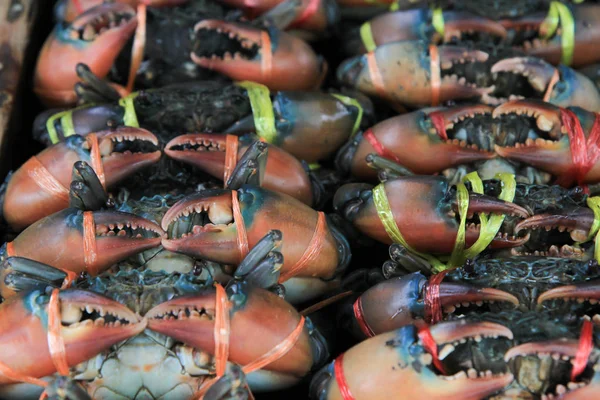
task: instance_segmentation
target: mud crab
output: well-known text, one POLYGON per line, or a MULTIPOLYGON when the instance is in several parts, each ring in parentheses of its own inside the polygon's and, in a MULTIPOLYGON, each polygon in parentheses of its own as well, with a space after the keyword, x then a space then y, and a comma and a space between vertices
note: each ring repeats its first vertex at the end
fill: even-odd
MULTIPOLYGON (((134 398, 143 394, 168 399, 189 399, 200 390, 204 390, 208 381, 229 361, 243 365, 251 390, 271 390, 292 385, 327 356, 327 345, 308 319, 300 315, 286 302, 275 294, 258 286, 269 287, 276 282, 282 254, 276 253, 280 242, 266 239, 269 244, 260 245, 248 254, 243 274, 228 283, 225 289, 204 273, 171 273, 131 270, 80 280, 76 288, 52 289, 61 282, 47 281, 49 266, 23 271, 14 280, 30 287, 0 306, 3 321, 16 321, 4 327, 4 334, 13 335, 15 330, 37 338, 36 363, 29 363, 22 357, 10 356, 25 351, 16 344, 6 340, 2 359, 3 369, 11 371, 14 378, 4 378, 0 386, 1 394, 26 398, 38 395, 40 390, 30 384, 45 386, 57 372, 76 384, 88 398, 134 398), (64 340, 65 347, 61 355, 51 354, 45 337, 54 333, 64 340), (222 357, 218 352, 222 344, 215 336, 215 325, 227 330, 228 356, 222 357), (66 362, 61 368, 53 364, 60 356, 66 362), (261 316, 267 310, 274 318, 267 321, 261 316), (58 322, 58 327, 47 327, 46 321, 58 322), (270 355, 272 349, 280 349, 276 356, 270 355), (13 384, 21 380, 29 384, 13 384)), ((31 261, 14 259, 13 264, 28 265, 31 261)))
POLYGON ((134 9, 123 3, 103 4, 88 10, 69 24, 59 24, 47 40, 38 59, 34 85, 36 93, 48 105, 74 105, 76 98, 74 87, 79 80, 76 71, 77 63, 86 62, 93 73, 102 79, 106 78, 126 87, 119 87, 121 93, 132 92, 134 85, 138 88, 154 87, 179 82, 186 82, 212 77, 208 70, 218 72, 236 80, 254 80, 265 84, 273 89, 309 89, 319 87, 327 68, 325 62, 302 40, 273 28, 264 29, 240 22, 225 22, 226 10, 218 4, 195 0, 178 7, 148 8, 146 37, 143 45, 140 33, 133 52, 128 43, 136 28, 138 21, 134 9))
POLYGON ((391 42, 378 47, 371 53, 346 60, 338 67, 337 78, 342 83, 370 95, 382 98, 394 104, 401 104, 412 108, 443 104, 451 100, 460 101, 475 101, 493 105, 513 99, 526 98, 544 99, 560 106, 581 106, 592 111, 600 110, 600 95, 594 82, 586 76, 563 65, 555 67, 539 58, 509 49, 463 43, 436 46, 417 41, 391 42))
POLYGON ((123 102, 82 108, 60 113, 54 110, 43 113, 36 119, 33 136, 47 144, 56 142, 74 134, 82 135, 120 125, 138 125, 157 134, 161 142, 165 143, 182 133, 230 133, 235 134, 256 133, 265 140, 282 148, 302 160, 312 163, 325 158, 336 151, 350 136, 372 119, 373 109, 369 100, 358 94, 355 98, 336 93, 279 91, 271 92, 263 86, 250 84, 242 86, 216 82, 203 81, 183 86, 173 86, 160 89, 146 90, 133 95, 128 103, 123 102), (251 95, 260 100, 253 107, 251 95))

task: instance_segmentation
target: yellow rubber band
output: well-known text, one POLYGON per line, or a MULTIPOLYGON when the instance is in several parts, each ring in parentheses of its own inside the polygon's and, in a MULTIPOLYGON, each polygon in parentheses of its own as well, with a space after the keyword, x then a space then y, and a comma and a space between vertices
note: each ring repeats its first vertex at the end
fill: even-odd
POLYGON ((247 81, 238 82, 237 85, 246 89, 250 101, 253 114, 256 133, 258 136, 268 143, 274 143, 277 136, 275 125, 275 120, 273 108, 269 90, 266 86, 258 83, 247 81))
POLYGON ((366 22, 360 26, 360 36, 364 46, 367 52, 370 52, 376 49, 376 44, 373 36, 370 22, 366 22))
POLYGON ((399 10, 399 4, 397 0, 390 5, 389 10, 390 12, 394 12, 399 10))
POLYGON ((543 32, 543 38, 547 39, 554 35, 560 24, 561 30, 561 43, 562 49, 561 62, 567 66, 571 64, 573 57, 575 41, 575 26, 572 14, 569 7, 559 1, 552 1, 546 18, 542 23, 540 27, 540 31, 543 32))
POLYGON ((443 15, 443 10, 439 7, 432 10, 432 25, 438 34, 444 37, 445 29, 445 23, 443 15))
POLYGON ((139 128, 139 124, 133 101, 139 94, 139 92, 134 92, 129 95, 120 99, 119 104, 125 111, 123 119, 124 125, 131 127, 139 128))
POLYGON ((321 168, 321 167, 320 163, 316 162, 314 163, 309 163, 308 166, 311 171, 317 170, 321 168))
POLYGON ((600 259, 600 197, 594 196, 596 197, 588 197, 586 202, 588 207, 593 211, 594 215, 594 220, 586 241, 586 242, 590 240, 595 236, 595 240, 594 245, 595 245, 594 252, 594 259, 598 262, 600 259))
POLYGON ((47 120, 46 125, 47 130, 52 144, 55 144, 59 142, 58 134, 56 130, 54 125, 56 120, 59 119, 63 133, 63 137, 67 137, 75 134, 75 132, 72 117, 72 110, 66 110, 53 115, 47 120))
POLYGON ((364 110, 361 105, 356 99, 349 97, 337 94, 330 94, 339 100, 344 104, 358 108, 358 113, 350 137, 353 137, 358 131, 360 127, 362 120, 364 110))
MULTIPOLYGON (((469 194, 464 183, 457 184, 457 198, 460 220, 454 247, 449 261, 445 264, 436 257, 419 252, 409 246, 403 237, 396 223, 385 191, 385 187, 383 183, 373 189, 373 200, 380 219, 388 235, 394 242, 402 245, 409 251, 421 257, 430 263, 435 273, 464 264, 467 259, 472 258, 484 251, 496 235, 505 217, 504 215, 493 215, 488 219, 484 214, 479 214, 481 225, 480 235, 476 242, 466 250, 464 249, 466 236, 466 219, 469 203, 469 194)), ((513 200, 516 190, 516 182, 513 174, 499 174, 495 177, 502 181, 502 189, 499 199, 509 202, 513 200)), ((483 194, 483 183, 477 173, 473 172, 467 175, 462 182, 469 181, 475 193, 483 194)))

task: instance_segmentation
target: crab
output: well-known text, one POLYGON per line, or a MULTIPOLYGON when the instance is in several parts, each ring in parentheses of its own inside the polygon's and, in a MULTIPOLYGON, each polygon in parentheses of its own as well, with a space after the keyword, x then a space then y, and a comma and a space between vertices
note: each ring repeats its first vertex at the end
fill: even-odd
POLYGON ((226 22, 227 12, 222 6, 206 1, 194 1, 176 7, 148 8, 145 44, 140 55, 136 45, 133 55, 129 44, 139 22, 134 9, 123 3, 102 4, 88 10, 68 24, 59 24, 48 38, 38 58, 33 89, 46 104, 51 106, 72 105, 76 100, 75 84, 79 81, 76 71, 77 63, 86 62, 93 73, 102 79, 106 78, 121 85, 118 89, 122 93, 131 92, 134 83, 136 88, 146 88, 215 77, 214 71, 236 80, 254 80, 265 84, 273 89, 287 90, 316 88, 320 85, 327 68, 324 60, 315 54, 309 45, 302 40, 274 28, 262 29, 246 23, 236 22, 226 22), (128 68, 131 63, 134 75, 130 76, 128 68), (141 68, 136 68, 141 55, 141 68))
MULTIPOLYGON (((223 362, 215 353, 214 334, 222 299, 228 303, 230 315, 229 352, 227 360, 244 366, 251 390, 267 390, 288 387, 297 382, 327 355, 327 345, 310 321, 297 313, 292 306, 276 294, 263 288, 276 285, 282 258, 277 250, 281 242, 281 233, 271 232, 244 262, 244 271, 238 271, 222 291, 224 298, 216 296, 220 288, 214 286, 214 277, 202 270, 169 273, 123 268, 118 272, 79 280, 72 288, 56 289, 62 282, 45 278, 53 268, 46 265, 12 274, 22 290, 0 306, 3 321, 15 320, 9 325, 4 325, 4 333, 10 336, 16 331, 39 339, 34 364, 22 356, 26 350, 8 339, 1 361, 4 366, 22 375, 47 381, 64 380, 60 384, 51 383, 51 388, 66 384, 64 379, 57 376, 45 339, 48 329, 45 324, 49 313, 62 322, 59 333, 65 340, 67 365, 66 382, 76 386, 83 397, 76 399, 135 398, 141 394, 168 399, 191 399, 215 374, 215 363, 223 362), (294 338, 283 353, 258 367, 249 366, 292 334, 294 338), (58 298, 59 313, 49 310, 49 290, 58 298), (269 313, 273 318, 265 319, 262 312, 269 313), (13 352, 21 357, 11 357, 13 352)), ((5 377, 0 385, 2 395, 36 398, 41 390, 26 384, 15 384, 14 380, 5 377)), ((10 259, 16 265, 28 265, 35 262, 25 259, 10 259)))
MULTIPOLYGON (((132 96, 131 105, 138 125, 155 133, 163 145, 182 133, 228 133, 235 134, 256 133, 302 160, 312 163, 326 158, 335 152, 360 126, 367 126, 372 117, 373 108, 369 100, 359 94, 352 93, 353 98, 336 93, 279 91, 270 93, 262 86, 257 87, 266 102, 271 104, 274 122, 273 132, 258 125, 262 117, 258 110, 253 110, 248 92, 254 89, 221 82, 203 81, 185 85, 176 85, 158 89, 140 91, 132 96)), ((60 140, 72 134, 84 135, 110 127, 131 124, 126 118, 126 108, 115 101, 114 103, 85 107, 57 115, 57 110, 50 110, 39 115, 34 124, 34 137, 47 144, 60 140), (65 131, 63 121, 72 120, 73 132, 65 131), (57 139, 50 138, 49 129, 56 132, 57 139)))

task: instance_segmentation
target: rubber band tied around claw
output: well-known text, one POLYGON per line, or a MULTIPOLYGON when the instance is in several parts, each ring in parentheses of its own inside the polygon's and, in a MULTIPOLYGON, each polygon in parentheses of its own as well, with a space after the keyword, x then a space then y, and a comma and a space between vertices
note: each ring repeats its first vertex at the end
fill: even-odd
POLYGON ((594 196, 596 197, 588 197, 586 201, 588 207, 593 211, 594 215, 594 220, 590 229, 586 242, 594 238, 594 258, 596 261, 600 261, 600 197, 594 196))
POLYGON ((343 353, 335 359, 334 364, 334 376, 340 392, 341 396, 343 400, 353 400, 355 399, 350 390, 346 379, 344 373, 343 365, 343 361, 344 353, 343 353))
POLYGON ((540 26, 540 32, 542 35, 543 39, 548 39, 557 32, 560 24, 561 34, 561 44, 562 48, 561 63, 562 63, 568 66, 572 63, 575 43, 575 25, 573 16, 568 6, 559 1, 552 1, 550 4, 549 11, 547 16, 540 26))
POLYGON ((377 46, 373 36, 370 22, 366 22, 360 26, 360 36, 364 46, 367 52, 370 52, 375 50, 377 46))
POLYGON ((445 33, 445 23, 443 15, 443 11, 441 7, 437 7, 437 8, 432 9, 432 25, 436 32, 443 38, 445 33))
POLYGON ((584 372, 594 346, 593 341, 593 325, 591 321, 587 319, 585 319, 581 330, 578 347, 575 357, 572 363, 573 364, 571 372, 571 381, 575 381, 579 375, 584 372))
MULTIPOLYGON (((396 223, 385 190, 383 182, 373 189, 373 200, 380 219, 389 237, 396 243, 403 245, 407 250, 429 262, 434 272, 440 272, 463 264, 467 259, 472 258, 482 252, 493 240, 504 220, 504 215, 493 215, 489 218, 483 214, 479 215, 481 225, 479 239, 470 247, 464 250, 466 231, 466 218, 469 202, 469 194, 464 183, 456 184, 460 221, 453 251, 448 262, 444 263, 437 258, 433 256, 416 251, 404 239, 396 223)), ((513 174, 498 174, 497 178, 502 181, 502 189, 499 199, 509 202, 513 200, 516 189, 516 182, 513 174)), ((471 182, 473 192, 483 194, 483 184, 477 173, 473 172, 467 175, 464 180, 471 182)))
POLYGON ((334 97, 346 105, 356 107, 358 111, 356 119, 354 124, 352 130, 350 137, 351 138, 357 133, 360 128, 364 112, 362 105, 355 99, 350 97, 337 94, 330 94, 334 97))
POLYGON ((443 374, 446 374, 442 363, 438 355, 438 347, 431 333, 428 325, 424 325, 419 329, 418 336, 422 343, 425 350, 432 356, 432 360, 435 367, 443 374))
POLYGON ((124 109, 124 113, 123 122, 125 126, 138 128, 140 127, 134 105, 133 101, 139 94, 139 92, 134 92, 127 96, 120 99, 118 104, 124 109))
POLYGON ((62 132, 63 139, 76 134, 73 121, 73 112, 79 110, 91 107, 94 104, 86 104, 81 106, 60 112, 57 113, 50 116, 46 122, 46 127, 51 143, 54 144, 60 142, 56 129, 55 124, 57 120, 59 120, 62 132))
POLYGON ((274 143, 277 135, 275 124, 274 112, 269 90, 266 86, 258 83, 247 81, 237 83, 237 85, 247 90, 253 114, 256 133, 259 137, 268 143, 274 143))

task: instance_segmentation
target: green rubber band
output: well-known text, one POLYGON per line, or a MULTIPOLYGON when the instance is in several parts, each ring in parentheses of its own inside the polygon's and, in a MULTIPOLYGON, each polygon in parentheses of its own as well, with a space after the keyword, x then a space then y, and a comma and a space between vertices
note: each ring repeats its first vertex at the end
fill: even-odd
MULTIPOLYGON (((458 209, 460 220, 454 247, 448 262, 444 264, 436 257, 419 252, 412 248, 404 239, 396 223, 385 191, 383 182, 373 189, 373 199, 377 212, 386 232, 393 242, 403 245, 410 252, 423 258, 431 264, 435 273, 458 266, 463 265, 466 260, 474 257, 484 251, 494 238, 499 230, 504 220, 505 215, 493 215, 489 217, 479 213, 481 224, 480 236, 474 244, 465 250, 466 228, 466 220, 469 203, 469 193, 464 183, 456 184, 458 209)), ((514 175, 502 173, 496 176, 502 183, 502 189, 499 199, 510 202, 514 199, 516 188, 516 183, 514 175)), ((483 194, 483 183, 477 172, 469 173, 462 182, 470 181, 474 193, 483 194)))
POLYGON ((442 36, 443 38, 445 31, 445 25, 442 8, 439 7, 432 10, 432 25, 438 34, 442 36))
POLYGON ((274 143, 277 136, 275 125, 275 120, 272 102, 270 96, 269 88, 261 84, 248 81, 238 82, 237 85, 246 89, 250 101, 253 114, 256 133, 258 136, 268 143, 274 143))
POLYGON ((594 216, 594 220, 586 241, 592 239, 595 235, 595 239, 594 246, 595 244, 594 253, 594 259, 599 262, 600 258, 600 197, 594 196, 596 197, 588 197, 587 202, 588 207, 593 210, 594 216))
POLYGON ((139 94, 139 92, 134 92, 129 95, 119 100, 119 104, 125 111, 124 115, 123 120, 125 126, 139 128, 139 124, 133 101, 139 94))
POLYGON ((360 36, 364 46, 367 52, 374 51, 377 47, 373 36, 370 22, 366 22, 360 26, 360 36))
POLYGON ((408 251, 421 257, 428 261, 436 272, 440 272, 446 269, 446 266, 438 259, 430 255, 418 252, 409 245, 403 237, 396 223, 385 191, 385 187, 383 183, 381 183, 372 190, 374 203, 376 207, 378 215, 388 235, 392 240, 394 242, 403 245, 408 251))
POLYGON ((394 12, 399 10, 399 4, 397 0, 390 5, 389 10, 390 12, 394 12))
POLYGON ((570 9, 564 4, 559 1, 552 1, 547 16, 540 27, 540 30, 544 32, 543 38, 548 39, 555 34, 559 26, 561 27, 561 48, 562 46, 561 62, 567 66, 571 64, 573 57, 575 41, 575 23, 570 9))
POLYGON ((358 113, 350 137, 352 138, 358 131, 360 127, 362 120, 364 111, 360 103, 356 99, 349 97, 337 94, 330 94, 339 100, 344 104, 358 108, 358 113))
POLYGON ((308 166, 311 171, 317 170, 321 168, 321 167, 320 163, 316 162, 314 163, 309 163, 308 166))
POLYGON ((55 144, 59 142, 58 134, 55 128, 55 122, 57 119, 61 121, 60 122, 64 138, 74 135, 75 133, 72 115, 73 110, 66 110, 53 115, 47 120, 46 125, 47 130, 52 144, 55 144))

